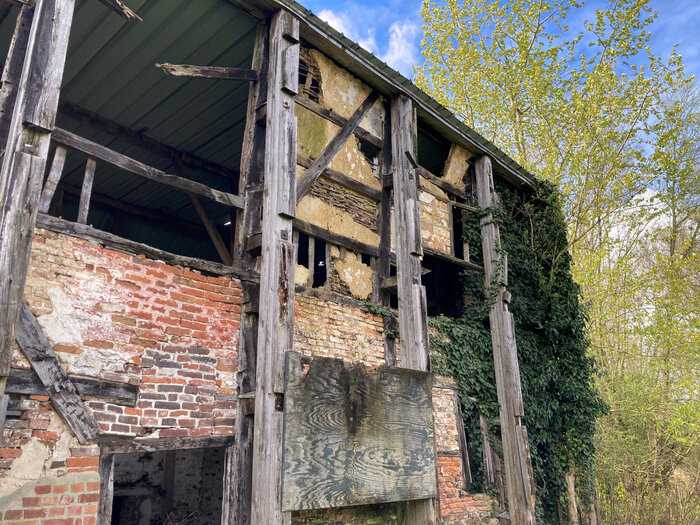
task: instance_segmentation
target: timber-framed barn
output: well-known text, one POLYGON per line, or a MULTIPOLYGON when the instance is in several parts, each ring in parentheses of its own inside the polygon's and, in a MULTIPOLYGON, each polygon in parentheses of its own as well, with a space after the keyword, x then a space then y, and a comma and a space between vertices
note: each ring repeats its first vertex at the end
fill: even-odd
POLYGON ((534 490, 525 429, 512 318, 497 223, 482 217, 483 266, 473 263, 461 235, 463 217, 489 209, 495 198, 494 177, 526 193, 534 187, 531 175, 395 71, 291 0, 128 0, 24 0, 0 1, 0 48, 6 57, 0 93, 0 426, 0 522, 22 524, 222 523, 233 524, 332 523, 534 523, 534 490), (482 282, 497 282, 499 291, 490 315, 499 402, 503 460, 495 457, 485 436, 465 436, 456 384, 430 372, 428 315, 458 315, 464 303, 458 277, 465 271, 482 282), (469 440, 481 440, 490 477, 504 489, 501 498, 470 493, 469 440), (398 328, 386 312, 396 312, 398 328))

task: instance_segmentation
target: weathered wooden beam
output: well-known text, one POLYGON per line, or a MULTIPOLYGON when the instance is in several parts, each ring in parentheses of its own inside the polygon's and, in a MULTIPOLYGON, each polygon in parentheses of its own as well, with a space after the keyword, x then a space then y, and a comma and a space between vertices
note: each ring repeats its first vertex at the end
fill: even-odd
POLYGON ((34 9, 33 5, 23 5, 17 17, 15 28, 5 62, 0 88, 0 145, 3 151, 7 142, 12 115, 24 62, 34 9))
POLYGON ((115 250, 136 255, 142 255, 154 260, 166 262, 166 264, 177 265, 201 271, 211 275, 218 275, 238 278, 246 281, 255 282, 259 281, 259 274, 255 271, 233 266, 227 266, 222 264, 186 256, 175 254, 117 236, 91 227, 47 215, 41 214, 37 217, 36 226, 49 230, 89 240, 115 250))
POLYGON ((316 180, 329 165, 332 160, 348 139, 353 133, 361 121, 374 104, 379 97, 379 93, 373 90, 356 110, 351 117, 326 146, 323 151, 313 162, 297 183, 297 189, 296 202, 299 203, 303 197, 308 191, 316 180))
POLYGON ((80 197, 78 213, 77 218, 77 222, 81 224, 86 224, 88 215, 96 165, 96 161, 92 158, 88 158, 84 175, 80 197))
POLYGON ((375 246, 355 240, 351 238, 331 232, 325 229, 304 221, 294 218, 293 223, 294 229, 306 234, 323 240, 334 245, 347 248, 351 250, 370 255, 374 257, 379 256, 379 249, 375 246))
POLYGON ((192 437, 188 436, 161 438, 123 438, 112 436, 105 436, 99 440, 100 451, 104 454, 112 454, 152 452, 171 450, 179 450, 227 447, 235 442, 234 436, 225 435, 221 436, 215 435, 209 436, 196 436, 192 437))
MULTIPOLYGON (((424 371, 429 371, 429 347, 425 288, 421 285, 421 266, 422 246, 419 203, 418 198, 418 173, 410 163, 407 154, 415 158, 417 150, 417 126, 415 108, 410 98, 400 94, 391 101, 391 134, 394 188, 394 207, 396 231, 396 252, 399 307, 399 327, 401 346, 401 367, 424 371)), ((434 499, 412 501, 408 503, 405 524, 425 525, 437 523, 434 499)))
POLYGON ((222 238, 216 226, 204 207, 199 198, 193 194, 189 194, 191 201, 197 212, 218 254, 221 259, 223 264, 229 266, 233 263, 231 255, 228 251, 227 247, 222 238))
POLYGON ((27 41, 25 58, 16 91, 16 96, 0 171, 0 276, 0 334, 0 395, 4 390, 4 384, 9 371, 16 327, 20 312, 37 210, 56 112, 73 14, 74 0, 42 0, 35 6, 27 41))
POLYGON ((497 392, 500 409, 501 434, 506 478, 506 489, 511 522, 526 525, 536 524, 535 509, 535 488, 526 429, 522 424, 524 413, 513 318, 508 309, 509 295, 506 289, 505 263, 501 247, 499 227, 490 210, 496 200, 490 157, 482 156, 475 163, 476 180, 479 206, 484 212, 481 222, 481 233, 486 285, 497 285, 499 293, 491 306, 489 317, 494 359, 497 392))
POLYGON ((98 0, 115 12, 124 18, 128 20, 135 20, 142 21, 142 19, 133 11, 129 8, 120 0, 98 0))
POLYGON ((424 253, 428 255, 432 256, 463 268, 471 270, 475 272, 483 272, 484 268, 481 266, 470 262, 427 247, 423 247, 424 253))
MULTIPOLYGON (((340 172, 327 167, 321 172, 321 176, 325 177, 339 184, 360 194, 378 202, 381 200, 381 191, 373 188, 356 180, 351 178, 340 172)), ((305 168, 310 168, 314 161, 306 157, 297 154, 297 165, 301 166, 305 168)))
MULTIPOLYGON (((265 150, 265 120, 258 120, 258 109, 267 103, 269 29, 267 21, 258 24, 253 52, 252 67, 257 71, 259 80, 249 86, 246 120, 241 158, 239 193, 244 196, 245 204, 244 210, 236 216, 233 257, 235 264, 248 268, 255 268, 255 258, 247 251, 246 242, 252 235, 261 232, 261 213, 265 150)), ((254 418, 254 398, 238 401, 235 428, 236 444, 227 462, 232 474, 224 481, 224 500, 222 524, 235 525, 247 525, 251 523, 254 418)), ((255 395, 259 300, 259 286, 243 283, 243 298, 239 339, 237 377, 238 396, 255 395)))
POLYGON ((294 113, 294 97, 298 84, 299 48, 299 20, 284 11, 277 11, 271 18, 269 36, 269 63, 267 95, 262 230, 262 257, 256 367, 255 427, 253 451, 253 473, 251 522, 278 525, 291 523, 291 515, 281 511, 282 434, 283 421, 284 355, 292 348, 294 304, 294 273, 297 255, 293 241, 292 219, 296 206, 296 181, 297 125, 294 113))
POLYGON ((257 81, 258 77, 257 71, 253 69, 213 66, 185 65, 181 65, 166 63, 155 64, 156 67, 161 69, 166 75, 177 77, 200 78, 226 80, 257 81))
POLYGON ((81 151, 93 157, 111 164, 119 168, 161 184, 172 187, 207 198, 222 205, 239 208, 243 208, 243 200, 240 196, 217 190, 203 184, 175 175, 169 174, 112 150, 106 147, 67 131, 57 128, 53 132, 53 140, 68 147, 81 151))
POLYGON ((5 394, 0 395, 0 433, 4 426, 9 400, 9 396, 5 394))
MULTIPOLYGON (((112 399, 129 406, 135 406, 139 389, 138 385, 74 376, 68 376, 81 396, 85 396, 112 399)), ((6 392, 14 394, 33 395, 47 395, 47 390, 35 371, 12 368, 10 372, 6 386, 6 392)))
POLYGON ((47 390, 54 407, 71 429, 73 433, 82 444, 94 442, 100 432, 100 427, 82 401, 76 388, 62 367, 57 357, 28 305, 24 302, 21 309, 16 338, 22 352, 30 363, 47 390))
POLYGON ((136 146, 144 149, 171 160, 178 157, 186 167, 200 169, 225 178, 237 180, 239 176, 238 172, 187 151, 182 151, 147 136, 140 132, 131 129, 101 115, 66 101, 61 101, 59 105, 59 114, 63 115, 95 129, 125 140, 136 146))
MULTIPOLYGON (((312 112, 341 127, 346 126, 347 120, 332 110, 325 108, 320 104, 302 95, 295 96, 295 103, 312 112)), ((369 131, 358 125, 354 130, 354 134, 360 139, 380 149, 384 148, 384 141, 369 131)))
POLYGON ((44 213, 48 212, 57 186, 61 177, 66 157, 66 148, 62 146, 56 146, 52 163, 48 176, 44 184, 39 203, 39 212, 44 213))
POLYGON ((412 166, 417 170, 419 175, 434 184, 434 185, 447 192, 462 198, 466 199, 467 195, 465 191, 445 181, 422 166, 419 165, 416 160, 417 157, 407 152, 406 154, 412 166))

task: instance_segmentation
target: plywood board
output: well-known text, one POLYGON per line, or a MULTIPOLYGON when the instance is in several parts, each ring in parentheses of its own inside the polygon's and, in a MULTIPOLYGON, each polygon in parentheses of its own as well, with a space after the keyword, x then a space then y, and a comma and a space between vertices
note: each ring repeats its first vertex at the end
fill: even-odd
POLYGON ((282 504, 284 511, 345 506, 429 498, 437 496, 436 455, 433 424, 431 390, 434 378, 429 373, 406 369, 383 367, 373 370, 361 365, 350 367, 341 360, 317 357, 305 368, 298 353, 288 351, 286 359, 282 504))

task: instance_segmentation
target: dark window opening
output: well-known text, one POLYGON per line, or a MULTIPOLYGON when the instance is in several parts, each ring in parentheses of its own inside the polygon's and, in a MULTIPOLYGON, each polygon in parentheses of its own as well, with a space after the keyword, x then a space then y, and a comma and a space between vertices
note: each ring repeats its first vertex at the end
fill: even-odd
POLYGON ((111 525, 128 525, 139 523, 154 525, 185 523, 195 525, 217 523, 221 522, 225 455, 225 447, 201 449, 173 450, 116 454, 114 460, 114 471, 112 513, 111 525))
POLYGON ((371 256, 367 254, 362 253, 361 256, 361 261, 364 265, 369 266, 371 266, 371 256))
MULTIPOLYGON (((453 205, 452 210, 452 230, 453 252, 454 256, 460 259, 469 260, 465 256, 465 249, 463 237, 463 215, 467 211, 453 205)), ((467 256, 468 254, 468 248, 467 250, 467 256)))
POLYGON ((431 271, 422 276, 422 283, 426 286, 427 309, 429 316, 436 316, 441 314, 455 318, 460 317, 464 306, 464 294, 461 275, 461 268, 454 264, 430 255, 425 255, 422 264, 423 268, 431 271))
POLYGON ((378 177, 379 159, 379 155, 381 150, 374 145, 366 141, 362 140, 358 140, 359 145, 359 149, 365 158, 372 168, 373 174, 378 177))
POLYGON ((313 282, 312 287, 315 288, 323 287, 326 283, 327 279, 326 256, 326 242, 316 238, 314 241, 314 265, 313 282))
POLYGON ((299 88, 299 93, 316 102, 320 101, 321 86, 320 81, 320 74, 316 65, 308 49, 302 48, 300 52, 299 65, 299 76, 298 80, 299 88))
POLYGON ((440 137, 438 133, 424 127, 419 127, 417 138, 418 159, 417 160, 418 164, 437 176, 442 176, 449 153, 451 144, 440 137))
POLYGON ((300 232, 298 235, 297 256, 297 264, 305 267, 309 269, 309 239, 308 235, 300 232))

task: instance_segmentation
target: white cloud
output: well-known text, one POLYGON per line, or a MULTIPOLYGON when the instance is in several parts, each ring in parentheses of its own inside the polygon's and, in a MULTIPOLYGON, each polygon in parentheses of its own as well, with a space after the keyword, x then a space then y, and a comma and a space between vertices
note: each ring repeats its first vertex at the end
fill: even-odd
POLYGON ((388 49, 383 58, 388 64, 403 74, 410 77, 412 76, 412 67, 418 60, 418 51, 417 40, 420 35, 419 27, 415 23, 409 22, 395 22, 390 27, 390 33, 388 49))
POLYGON ((358 28, 355 26, 355 22, 345 13, 337 13, 328 9, 323 9, 318 13, 318 17, 325 21, 334 28, 369 51, 376 54, 378 50, 373 30, 369 29, 365 31, 365 35, 362 35, 358 28))

